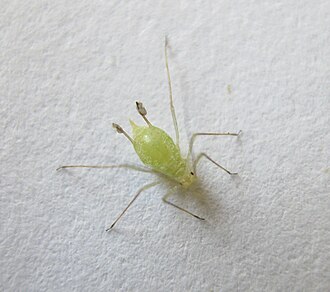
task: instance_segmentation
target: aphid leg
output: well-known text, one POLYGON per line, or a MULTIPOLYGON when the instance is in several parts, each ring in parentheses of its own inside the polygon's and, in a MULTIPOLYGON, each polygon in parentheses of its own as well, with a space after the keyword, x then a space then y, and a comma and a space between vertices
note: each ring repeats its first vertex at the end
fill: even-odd
POLYGON ((110 231, 124 214, 133 203, 138 197, 142 192, 154 186, 161 183, 158 181, 146 185, 140 189, 139 189, 137 193, 129 203, 127 206, 117 218, 112 224, 109 228, 106 229, 106 231, 110 231))
POLYGON ((167 51, 168 43, 167 37, 165 37, 164 51, 165 57, 165 61, 167 74, 169 90, 170 104, 170 108, 172 116, 173 124, 175 129, 176 137, 176 144, 179 148, 179 132, 178 127, 175 110, 174 106, 173 101, 172 87, 170 74, 168 62, 168 55, 167 51))
POLYGON ((198 136, 239 136, 240 132, 241 134, 241 129, 238 133, 232 133, 228 132, 224 133, 213 132, 195 133, 191 136, 189 144, 189 149, 187 157, 188 159, 191 154, 192 156, 192 150, 195 139, 198 136))
POLYGON ((204 218, 200 217, 185 209, 179 206, 178 206, 171 202, 166 199, 173 194, 175 192, 176 188, 174 188, 172 189, 166 193, 166 195, 162 198, 163 202, 172 206, 188 214, 189 214, 194 217, 201 220, 205 220, 204 218))
POLYGON ((118 133, 123 134, 124 134, 127 139, 133 144, 133 139, 124 131, 122 127, 115 123, 112 123, 112 126, 118 133))
POLYGON ((150 121, 146 118, 147 113, 146 109, 143 105, 142 102, 140 102, 136 101, 136 104, 137 110, 142 117, 149 126, 151 126, 151 125, 150 121))
POLYGON ((235 173, 231 172, 219 164, 211 158, 206 154, 204 153, 200 153, 197 157, 193 164, 193 167, 195 174, 197 173, 196 168, 199 161, 203 156, 220 168, 226 172, 231 175, 236 175, 239 173, 235 173))
POLYGON ((137 171, 150 173, 154 173, 154 171, 153 170, 137 166, 128 164, 121 164, 117 165, 67 165, 61 166, 55 170, 57 170, 57 171, 61 169, 70 168, 97 168, 101 169, 110 168, 126 168, 131 169, 137 171))

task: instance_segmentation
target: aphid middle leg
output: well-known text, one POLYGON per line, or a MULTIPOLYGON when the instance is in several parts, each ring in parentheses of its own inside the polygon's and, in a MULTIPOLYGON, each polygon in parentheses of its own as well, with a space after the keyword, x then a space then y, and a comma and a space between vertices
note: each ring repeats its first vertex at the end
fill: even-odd
POLYGON ((166 193, 166 195, 162 198, 163 202, 176 208, 196 218, 201 220, 205 220, 205 219, 201 217, 196 215, 189 211, 171 202, 166 199, 173 194, 175 192, 176 188, 175 188, 173 189, 172 189, 166 193))
POLYGON ((133 203, 138 197, 142 192, 150 188, 159 184, 160 184, 160 181, 158 181, 146 185, 140 189, 139 189, 137 193, 129 203, 127 206, 117 218, 112 224, 109 228, 106 229, 106 231, 110 231, 124 214, 133 203))
POLYGON ((223 133, 217 132, 207 132, 195 133, 191 136, 189 144, 189 149, 187 157, 188 159, 191 155, 192 157, 192 151, 194 142, 197 136, 240 136, 238 135, 242 132, 240 131, 237 133, 233 133, 227 132, 223 133))
POLYGON ((197 165, 201 158, 204 157, 220 168, 226 172, 231 175, 236 175, 239 173, 235 173, 231 172, 219 164, 211 158, 205 153, 200 153, 197 157, 193 164, 193 168, 196 175, 197 171, 196 172, 197 165))

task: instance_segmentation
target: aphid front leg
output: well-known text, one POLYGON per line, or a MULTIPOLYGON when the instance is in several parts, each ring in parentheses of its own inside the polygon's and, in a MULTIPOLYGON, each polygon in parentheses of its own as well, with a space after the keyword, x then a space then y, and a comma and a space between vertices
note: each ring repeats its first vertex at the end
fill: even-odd
POLYGON ((201 158, 204 157, 220 168, 226 172, 231 175, 236 175, 239 173, 235 173, 231 172, 219 164, 211 158, 205 153, 200 153, 197 157, 193 164, 193 168, 196 175, 197 171, 196 172, 197 165, 201 158))
POLYGON ((159 184, 161 183, 158 181, 146 185, 140 189, 139 189, 137 193, 129 203, 127 206, 117 218, 112 224, 109 228, 106 229, 106 231, 110 231, 124 214, 133 203, 138 197, 142 192, 150 188, 159 184))
POLYGON ((205 219, 201 217, 196 215, 189 211, 167 200, 167 198, 173 194, 176 190, 176 188, 174 188, 169 191, 168 191, 166 195, 162 198, 163 202, 176 208, 188 214, 189 214, 194 217, 201 220, 205 220, 205 219))

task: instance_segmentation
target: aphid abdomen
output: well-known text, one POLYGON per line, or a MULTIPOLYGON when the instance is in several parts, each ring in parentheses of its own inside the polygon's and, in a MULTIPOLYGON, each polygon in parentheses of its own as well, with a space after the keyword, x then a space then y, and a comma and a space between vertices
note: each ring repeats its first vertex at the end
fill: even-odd
POLYGON ((138 126, 131 121, 133 132, 133 145, 136 152, 143 163, 151 168, 175 179, 182 176, 184 174, 186 166, 186 161, 181 156, 179 148, 174 143, 170 136, 160 129, 151 125, 149 126, 138 126))

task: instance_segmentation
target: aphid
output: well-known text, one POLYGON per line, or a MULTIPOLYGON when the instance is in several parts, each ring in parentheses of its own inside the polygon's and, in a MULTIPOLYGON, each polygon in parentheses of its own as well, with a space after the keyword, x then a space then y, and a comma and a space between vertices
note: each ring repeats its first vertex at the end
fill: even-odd
MULTIPOLYGON (((240 132, 236 133, 220 133, 216 132, 194 133, 190 138, 188 154, 182 157, 179 144, 179 133, 175 110, 173 102, 171 78, 168 62, 167 43, 167 39, 165 38, 164 52, 169 91, 170 107, 174 127, 176 135, 175 144, 172 139, 166 132, 152 124, 147 118, 147 113, 146 109, 141 102, 136 102, 136 107, 138 112, 147 124, 146 126, 139 126, 130 120, 133 133, 132 138, 120 125, 113 123, 112 126, 117 132, 124 135, 130 142, 133 146, 135 151, 146 168, 128 164, 114 165, 67 165, 59 167, 57 170, 67 168, 128 168, 137 171, 152 173, 167 179, 174 183, 174 188, 170 189, 162 199, 166 203, 200 220, 205 220, 205 219, 167 200, 178 188, 189 189, 197 179, 197 165, 201 158, 205 158, 230 175, 238 174, 231 172, 216 162, 205 153, 199 153, 195 158, 192 153, 193 145, 196 137, 201 136, 238 136, 240 132)), ((110 231, 142 192, 161 183, 161 179, 141 187, 133 198, 112 224, 106 231, 110 231)))

